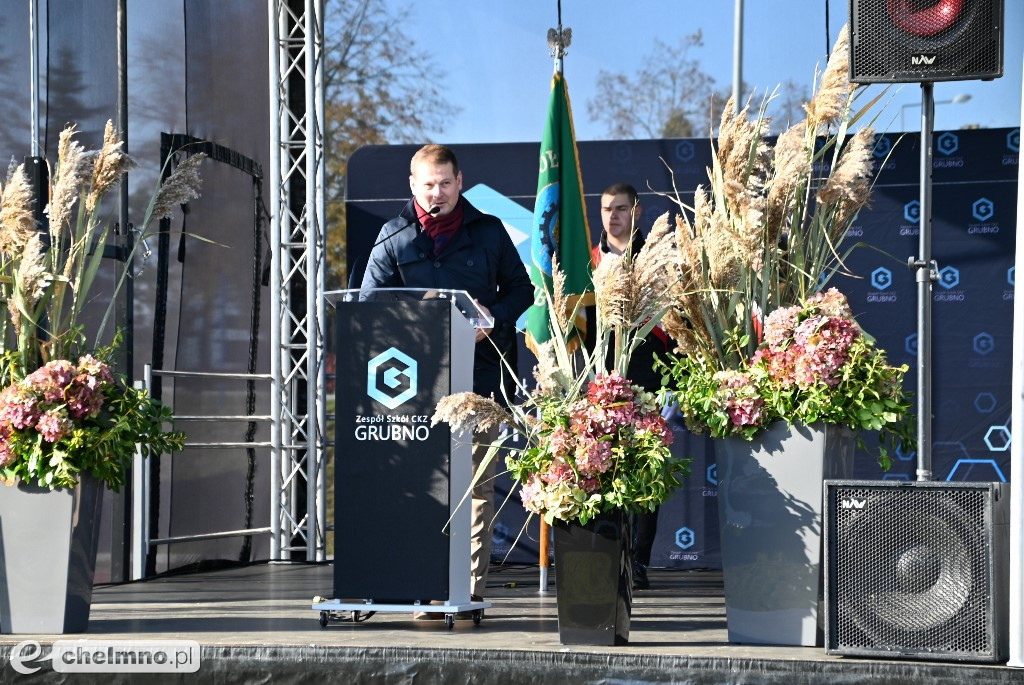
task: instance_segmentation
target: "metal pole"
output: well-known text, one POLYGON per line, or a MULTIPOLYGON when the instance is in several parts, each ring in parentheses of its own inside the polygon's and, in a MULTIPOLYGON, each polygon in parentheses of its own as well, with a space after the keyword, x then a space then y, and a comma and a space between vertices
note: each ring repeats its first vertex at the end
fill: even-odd
MULTIPOLYGON (((1010 473, 1019 475, 1010 490, 1010 569, 1009 592, 1009 666, 1024 667, 1024 488, 1019 474, 1024 474, 1024 288, 1017 288, 1014 276, 1014 304, 1011 397, 1011 434, 1010 473)), ((1024 239, 1016 239, 1014 273, 1017 266, 1024 266, 1024 239)), ((1019 227, 1024 226, 1024 201, 1018 199, 1017 208, 1018 237, 1020 235, 1019 227)), ((1018 188, 1024 187, 1024 167, 1018 166, 1018 188)), ((1021 101, 1024 105, 1024 85, 1022 85, 1021 101)), ((1024 123, 1024 109, 1022 109, 1022 123, 1024 123)))
POLYGON ((282 305, 279 299, 281 281, 280 268, 281 220, 279 216, 281 153, 282 108, 280 91, 281 67, 281 26, 284 21, 282 4, 285 0, 268 0, 270 41, 269 52, 270 141, 269 150, 270 208, 270 241, 272 246, 271 285, 270 360, 271 380, 271 435, 270 506, 271 537, 269 555, 271 560, 281 560, 281 473, 283 457, 281 446, 282 440, 281 413, 282 382, 281 373, 281 331, 280 320, 282 305))
POLYGON ((742 96, 742 54, 743 32, 743 0, 735 0, 734 33, 734 56, 733 75, 732 96, 734 104, 734 112, 738 115, 742 108, 741 98, 742 96))
POLYGON ((916 279, 918 288, 917 375, 918 408, 917 425, 917 481, 928 481, 932 479, 932 407, 931 386, 932 283, 937 277, 936 270, 933 266, 931 246, 932 146, 934 110, 933 84, 925 81, 921 84, 922 98, 922 113, 921 117, 919 255, 916 265, 916 279))
POLYGON ((40 137, 38 104, 39 92, 38 94, 39 71, 38 0, 29 0, 30 57, 30 92, 31 144, 32 156, 38 157, 42 156, 39 141, 40 137))
MULTIPOLYGON (((145 459, 137 447, 131 474, 132 484, 131 492, 132 510, 131 522, 132 536, 132 551, 131 580, 138 580, 144 577, 150 545, 149 526, 150 522, 148 497, 149 487, 149 461, 145 459)), ((136 383, 136 387, 141 387, 148 392, 152 386, 152 365, 147 363, 144 367, 143 380, 136 383)))
MULTIPOLYGON (((130 383, 133 378, 133 269, 130 261, 132 235, 129 226, 129 197, 128 174, 124 173, 120 178, 118 190, 118 219, 114 231, 118 254, 114 259, 123 260, 127 276, 123 292, 116 294, 115 317, 118 329, 124 332, 123 348, 119 351, 118 365, 130 383)), ((133 571, 132 552, 132 522, 131 491, 134 486, 134 478, 129 476, 125 487, 112 497, 111 514, 111 579, 115 582, 127 581, 133 571)), ((128 154, 127 77, 127 19, 126 0, 118 0, 116 12, 117 48, 117 92, 116 115, 118 133, 123 143, 123 151, 128 154)))

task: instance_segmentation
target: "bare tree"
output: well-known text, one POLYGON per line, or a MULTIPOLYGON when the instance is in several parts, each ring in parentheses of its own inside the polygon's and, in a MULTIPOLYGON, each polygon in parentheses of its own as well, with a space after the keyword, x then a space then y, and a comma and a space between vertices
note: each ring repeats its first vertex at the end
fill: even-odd
POLYGON ((703 45, 702 32, 698 31, 684 37, 674 46, 655 39, 651 52, 645 57, 642 68, 631 76, 625 73, 599 72, 597 80, 597 95, 587 102, 587 111, 591 120, 606 123, 608 136, 613 139, 638 138, 686 137, 704 134, 708 129, 709 116, 712 112, 710 100, 715 86, 715 79, 702 69, 699 60, 690 55, 690 51, 703 45))
POLYGON ((807 84, 801 84, 790 79, 779 86, 770 111, 772 115, 772 132, 778 135, 807 116, 803 106, 811 99, 807 84))
MULTIPOLYGON (((328 0, 326 8, 325 62, 327 182, 326 193, 328 229, 327 236, 328 287, 343 287, 346 265, 345 259, 346 229, 344 204, 348 159, 361 146, 371 144, 420 142, 426 140, 429 133, 440 129, 459 110, 446 100, 439 86, 446 80, 430 53, 417 47, 408 18, 408 9, 390 12, 383 0, 328 0)), ((450 54, 451 46, 442 46, 443 54, 450 54)))

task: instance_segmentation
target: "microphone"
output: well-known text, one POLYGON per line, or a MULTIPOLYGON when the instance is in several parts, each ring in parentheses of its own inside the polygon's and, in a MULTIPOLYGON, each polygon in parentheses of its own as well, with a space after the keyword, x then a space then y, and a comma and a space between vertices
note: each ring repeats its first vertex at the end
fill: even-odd
MULTIPOLYGON (((411 222, 401 228, 375 242, 370 249, 371 251, 382 243, 394 237, 411 226, 415 225, 415 223, 411 222)), ((435 216, 441 212, 441 206, 433 205, 427 210, 428 215, 435 216)), ((354 268, 351 272, 348 285, 349 289, 352 289, 354 284, 354 278, 358 270, 354 268)), ((356 264, 353 266, 358 266, 359 260, 356 260, 356 264)))

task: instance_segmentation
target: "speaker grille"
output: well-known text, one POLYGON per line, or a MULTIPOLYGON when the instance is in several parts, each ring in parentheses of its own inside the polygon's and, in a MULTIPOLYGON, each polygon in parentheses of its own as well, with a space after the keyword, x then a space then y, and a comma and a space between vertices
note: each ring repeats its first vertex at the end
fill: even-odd
POLYGON ((852 81, 861 83, 934 81, 996 78, 1002 74, 1002 0, 850 0, 851 48, 850 74, 852 81))
POLYGON ((829 610, 828 647, 840 646, 846 653, 936 656, 959 659, 990 659, 996 655, 993 597, 1000 596, 993 575, 991 490, 986 487, 950 488, 847 486, 830 486, 828 493, 828 526, 833 532, 827 539, 829 610))

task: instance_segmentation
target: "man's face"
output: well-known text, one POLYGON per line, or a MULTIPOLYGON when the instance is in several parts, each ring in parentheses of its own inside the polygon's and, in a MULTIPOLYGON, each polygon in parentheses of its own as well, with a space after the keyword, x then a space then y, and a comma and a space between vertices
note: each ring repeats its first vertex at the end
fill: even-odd
POLYGON ((601 213, 604 230, 608 235, 618 241, 628 241, 630 237, 636 222, 639 218, 639 207, 635 208, 628 195, 624 193, 612 195, 602 195, 601 202, 601 213))
POLYGON ((434 207, 440 208, 436 215, 444 215, 450 213, 457 204, 462 187, 462 180, 461 171, 455 175, 451 162, 440 165, 428 161, 420 161, 413 166, 410 178, 410 188, 418 205, 428 212, 434 207))

